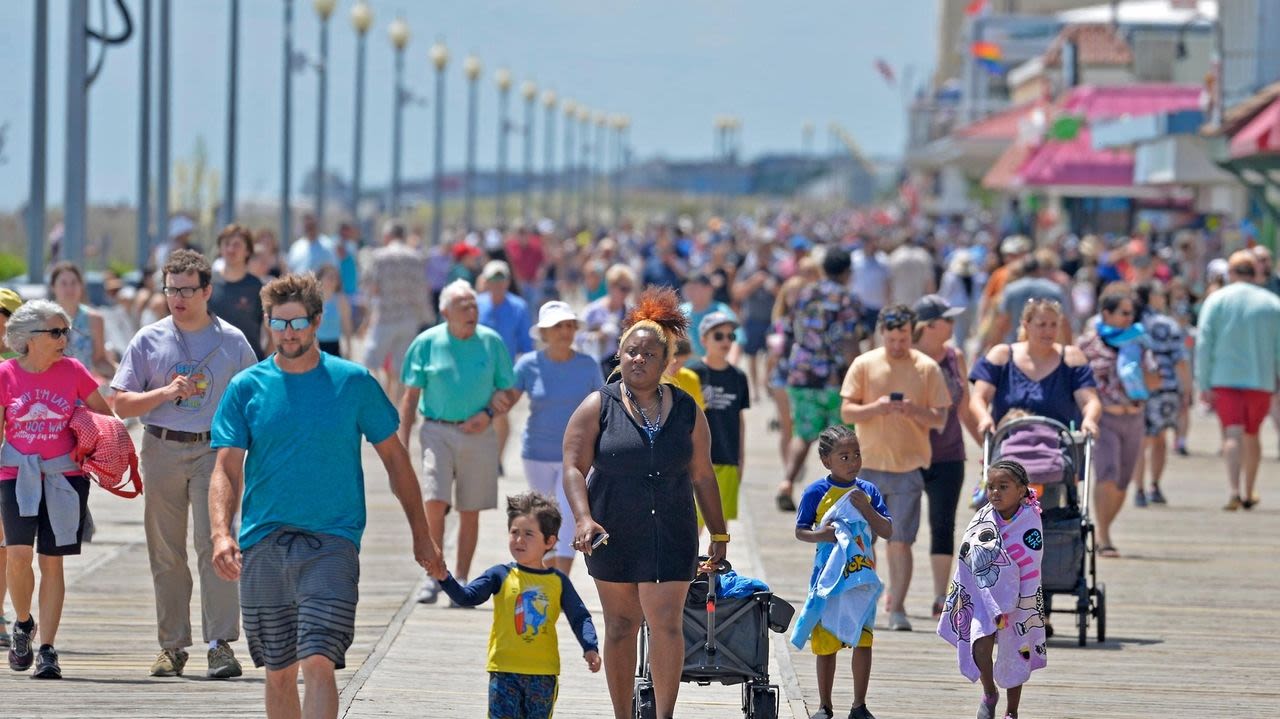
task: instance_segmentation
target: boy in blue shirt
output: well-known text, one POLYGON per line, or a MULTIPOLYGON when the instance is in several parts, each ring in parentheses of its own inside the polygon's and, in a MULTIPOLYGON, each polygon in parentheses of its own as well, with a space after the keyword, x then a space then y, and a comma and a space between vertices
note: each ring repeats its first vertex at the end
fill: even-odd
POLYGON ((545 564, 544 558, 554 548, 562 519, 556 502, 534 491, 507 497, 508 545, 515 562, 492 567, 464 588, 443 568, 434 575, 448 596, 460 606, 479 606, 491 596, 495 598, 488 658, 490 719, 539 719, 551 717, 557 693, 560 664, 556 625, 560 612, 564 612, 584 652, 584 658, 591 672, 598 672, 601 666, 596 632, 589 613, 566 575, 545 564))
MULTIPOLYGON (((847 493, 854 492, 851 501, 866 520, 874 534, 887 540, 892 535, 892 524, 884 500, 875 485, 856 477, 862 466, 860 446, 855 431, 844 425, 835 425, 823 430, 818 439, 820 461, 831 473, 806 487, 798 507, 795 535, 800 541, 814 543, 835 542, 835 529, 831 526, 815 526, 831 507, 847 493)), ((839 650, 848 646, 819 624, 814 629, 810 639, 816 658, 820 709, 814 718, 833 719, 832 689, 837 665, 836 656, 839 650)), ((865 627, 853 654, 854 703, 849 715, 849 719, 875 719, 866 706, 865 700, 870 676, 871 663, 872 631, 865 627)), ((820 572, 816 565, 809 583, 812 590, 820 572)))

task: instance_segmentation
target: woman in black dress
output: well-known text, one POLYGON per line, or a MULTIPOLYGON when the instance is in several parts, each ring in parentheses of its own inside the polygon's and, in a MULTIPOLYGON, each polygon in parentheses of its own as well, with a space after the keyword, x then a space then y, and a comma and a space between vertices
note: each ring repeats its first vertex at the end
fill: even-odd
POLYGON ((627 319, 619 348, 620 364, 609 385, 587 397, 571 417, 564 439, 564 488, 577 521, 573 547, 585 554, 588 571, 596 582, 604 613, 606 675, 616 719, 631 718, 637 635, 642 622, 647 622, 651 640, 650 665, 658 716, 670 717, 674 710, 683 662, 682 608, 691 582, 699 568, 694 494, 711 533, 707 566, 713 566, 724 558, 728 540, 710 455, 710 434, 705 416, 686 392, 660 382, 677 337, 686 332, 688 320, 680 311, 672 290, 646 290, 627 319), (609 541, 592 550, 593 539, 607 532, 609 541), (594 469, 590 487, 584 479, 594 469))

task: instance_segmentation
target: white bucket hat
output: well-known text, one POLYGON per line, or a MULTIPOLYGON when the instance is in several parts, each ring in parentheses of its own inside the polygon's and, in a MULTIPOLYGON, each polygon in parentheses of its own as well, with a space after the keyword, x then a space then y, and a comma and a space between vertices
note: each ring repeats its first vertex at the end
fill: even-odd
POLYGON ((535 338, 539 338, 541 329, 549 329, 565 321, 571 321, 578 322, 578 318, 568 303, 556 300, 544 303, 539 310, 538 321, 536 325, 530 329, 530 334, 535 338))

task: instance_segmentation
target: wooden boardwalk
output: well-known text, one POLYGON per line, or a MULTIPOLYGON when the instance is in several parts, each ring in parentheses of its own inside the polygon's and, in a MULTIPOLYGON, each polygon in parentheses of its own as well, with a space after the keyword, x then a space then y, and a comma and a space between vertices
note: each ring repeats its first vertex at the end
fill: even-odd
MULTIPOLYGON (((1265 502, 1250 513, 1226 514, 1218 509, 1225 495, 1213 418, 1195 417, 1192 458, 1171 458, 1165 486, 1171 506, 1141 510, 1126 505, 1114 535, 1126 558, 1103 561, 1098 572, 1108 588, 1108 643, 1079 648, 1066 635, 1050 641, 1049 667, 1035 675, 1025 691, 1023 717, 1280 717, 1280 653, 1273 638, 1280 633, 1280 614, 1272 599, 1280 589, 1280 495, 1270 483, 1277 470, 1275 437, 1267 426, 1262 488, 1265 502)), ((146 672, 156 652, 153 600, 141 522, 141 505, 96 492, 91 500, 100 533, 81 557, 67 561, 67 608, 58 643, 67 680, 41 683, 11 672, 0 674, 3 717, 262 717, 262 672, 248 668, 245 678, 224 682, 205 681, 203 650, 193 651, 192 678, 150 679, 146 672)), ((415 605, 410 599, 422 575, 410 559, 405 525, 372 450, 366 454, 369 527, 363 543, 361 595, 356 642, 339 677, 344 717, 426 716, 471 718, 484 716, 486 647, 491 611, 415 605)), ((908 609, 917 632, 878 632, 869 704, 878 717, 962 717, 971 715, 979 691, 957 674, 952 650, 932 632, 926 529, 922 527, 908 609)), ((781 470, 774 454, 777 436, 766 431, 771 406, 751 410, 742 520, 734 525, 730 558, 743 573, 765 577, 780 595, 801 604, 813 550, 792 538, 793 518, 773 509, 772 489, 781 470)), ((563 670, 557 717, 597 717, 610 715, 603 674, 588 673, 567 624, 560 624, 563 670)), ((771 675, 785 692, 782 716, 806 717, 817 708, 812 654, 787 649, 783 637, 776 635, 771 675)), ((738 689, 684 685, 680 707, 681 717, 738 717, 738 689)), ((485 513, 475 571, 507 559, 502 514, 485 513)), ((504 493, 522 490, 516 436, 507 453, 504 493)), ((580 563, 571 576, 600 625, 599 602, 580 563)), ((836 682, 837 716, 847 712, 852 687, 843 669, 836 682)), ((816 456, 810 458, 807 479, 821 475, 816 456)), ((1069 629, 1070 615, 1059 615, 1059 628, 1069 629)), ((198 594, 192 604, 198 637, 198 594)), ((234 647, 247 662, 243 640, 234 647)))

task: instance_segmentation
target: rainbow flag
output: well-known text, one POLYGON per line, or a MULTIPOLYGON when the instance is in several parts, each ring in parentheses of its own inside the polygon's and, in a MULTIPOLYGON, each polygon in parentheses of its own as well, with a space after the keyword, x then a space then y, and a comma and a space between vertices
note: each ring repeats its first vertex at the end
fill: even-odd
POLYGON ((979 65, 992 74, 1004 74, 1004 68, 1002 61, 1002 51, 999 45, 993 42, 980 41, 974 43, 971 47, 971 53, 979 65))

